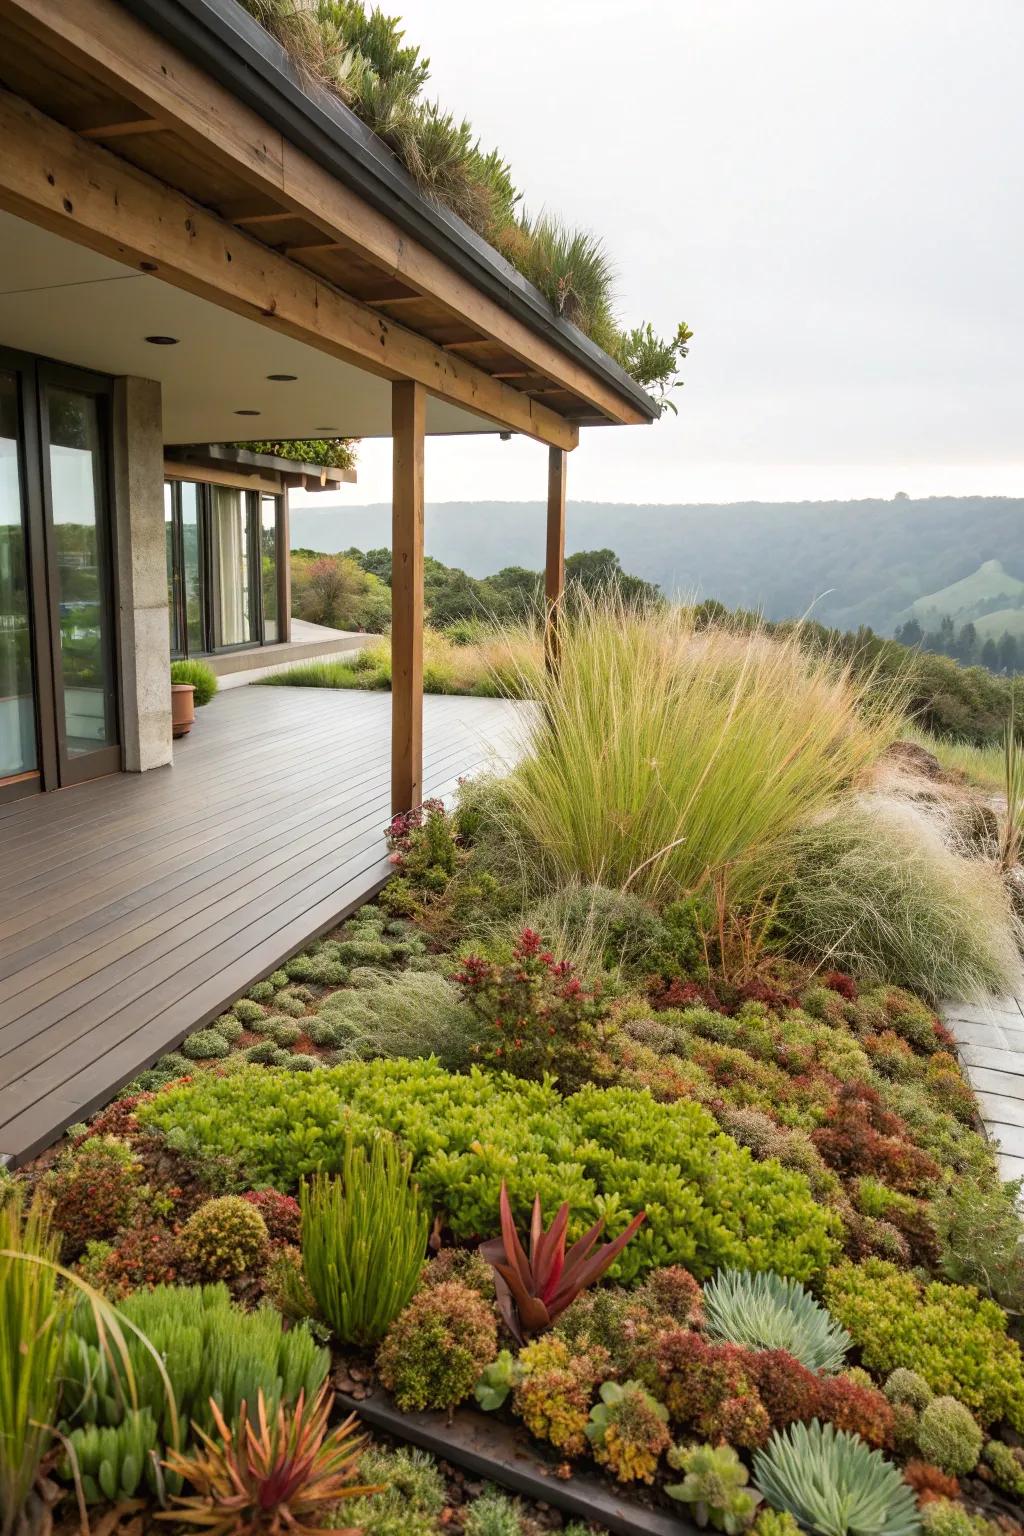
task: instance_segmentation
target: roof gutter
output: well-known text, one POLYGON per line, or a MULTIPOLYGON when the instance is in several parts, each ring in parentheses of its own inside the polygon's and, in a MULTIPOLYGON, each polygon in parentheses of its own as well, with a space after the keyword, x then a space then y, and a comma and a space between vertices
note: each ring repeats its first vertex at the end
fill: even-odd
POLYGON ((234 0, 119 0, 125 8, 205 70, 329 172, 501 306, 603 380, 652 421, 660 415, 656 402, 614 360, 576 327, 555 313, 548 300, 471 228, 449 210, 426 199, 398 160, 369 128, 335 96, 306 82, 287 52, 234 0))

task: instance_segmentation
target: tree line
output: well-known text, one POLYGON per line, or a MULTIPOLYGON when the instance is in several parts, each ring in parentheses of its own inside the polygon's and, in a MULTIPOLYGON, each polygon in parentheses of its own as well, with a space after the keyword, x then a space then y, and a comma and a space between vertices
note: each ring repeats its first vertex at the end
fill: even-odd
POLYGON ((991 636, 981 638, 973 622, 968 621, 958 628, 951 617, 943 617, 937 630, 926 631, 914 617, 895 629, 893 638, 903 645, 947 657, 966 666, 979 666, 996 675, 1013 676, 1024 671, 1024 640, 1005 630, 998 640, 991 636))

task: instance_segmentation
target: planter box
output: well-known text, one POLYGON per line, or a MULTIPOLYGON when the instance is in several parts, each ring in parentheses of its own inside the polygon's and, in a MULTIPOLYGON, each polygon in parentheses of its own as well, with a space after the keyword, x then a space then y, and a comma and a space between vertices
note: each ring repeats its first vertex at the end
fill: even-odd
POLYGON ((450 1424, 443 1412, 402 1413, 386 1393, 377 1389, 361 1400, 340 1392, 336 1397, 341 1406, 356 1413, 368 1426, 446 1460, 513 1493, 553 1506, 569 1516, 604 1526, 616 1536, 705 1536, 691 1521, 644 1503, 588 1471, 575 1472, 569 1480, 556 1477, 553 1466, 541 1460, 535 1441, 523 1429, 469 1407, 458 1409, 450 1424))

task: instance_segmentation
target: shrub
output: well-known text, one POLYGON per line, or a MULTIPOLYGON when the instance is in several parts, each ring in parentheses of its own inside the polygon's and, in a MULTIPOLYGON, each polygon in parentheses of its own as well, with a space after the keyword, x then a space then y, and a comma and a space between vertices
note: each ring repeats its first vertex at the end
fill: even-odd
POLYGON ((771 1431, 768 1414, 757 1392, 753 1371, 756 1357, 735 1345, 711 1343, 700 1335, 680 1328, 662 1333, 654 1342, 652 1363, 658 1387, 673 1421, 693 1429, 700 1437, 714 1442, 722 1438, 745 1448, 763 1444, 771 1431))
POLYGON ((208 1156, 233 1155, 245 1169, 250 1183, 289 1189, 304 1172, 338 1170, 343 1142, 339 1123, 365 1142, 381 1127, 395 1133, 412 1151, 414 1171, 426 1199, 446 1212, 456 1238, 477 1237, 490 1228, 504 1177, 517 1221, 526 1220, 536 1192, 550 1209, 566 1199, 575 1214, 570 1239, 599 1216, 598 1197, 614 1198, 615 1211, 646 1209, 649 1219, 618 1261, 617 1274, 628 1281, 662 1265, 683 1264, 699 1277, 722 1265, 770 1268, 804 1281, 820 1271, 837 1253, 838 1217, 814 1203, 803 1176, 754 1159, 719 1130, 710 1115, 696 1103, 657 1104, 644 1090, 588 1088, 563 1101, 553 1088, 473 1070, 457 1077, 428 1061, 370 1061, 307 1074, 274 1073, 250 1068, 227 1078, 204 1074, 191 1083, 172 1086, 138 1111, 143 1124, 168 1132, 171 1146, 208 1156))
POLYGON ((653 1482, 660 1455, 669 1448, 670 1440, 667 1428, 668 1412, 664 1405, 651 1396, 639 1382, 629 1380, 623 1384, 608 1380, 600 1387, 600 1401, 591 1411, 587 1432, 595 1460, 609 1468, 616 1480, 623 1483, 638 1480, 648 1483, 653 1482))
POLYGON ((849 1531, 861 1536, 916 1536, 919 1526, 914 1493, 891 1463, 853 1434, 816 1422, 795 1425, 774 1435, 765 1448, 755 1454, 753 1466, 756 1485, 774 1506, 793 1515, 803 1526, 822 1536, 846 1536, 849 1531))
POLYGON ((921 1411, 916 1434, 918 1447, 926 1460, 940 1466, 945 1472, 955 1475, 963 1475, 972 1471, 977 1464, 981 1453, 983 1438, 982 1433, 968 1409, 953 1396, 939 1396, 931 1399, 921 1411))
MULTIPOLYGON (((238 1021, 247 1026, 264 1017, 267 1012, 260 1002, 254 1000, 250 997, 236 1000, 232 1007, 232 1011, 238 1021)), ((274 995, 271 990, 267 997, 274 995)))
POLYGON ((49 1449, 56 1412, 62 1354, 69 1316, 68 1292, 58 1291, 55 1266, 60 1239, 51 1227, 51 1216, 45 1199, 37 1197, 26 1209, 23 1185, 11 1183, 0 1195, 0 1534, 8 1536, 21 1529, 22 1514, 43 1459, 49 1449))
POLYGON ((179 1244, 182 1256, 200 1278, 208 1280, 229 1279, 258 1266, 266 1256, 268 1233, 264 1218, 256 1206, 240 1196, 228 1195, 210 1200, 194 1211, 182 1229, 179 1244))
POLYGON ((180 1259, 178 1238, 166 1226, 144 1220, 122 1230, 115 1243, 89 1244, 79 1269, 87 1279, 105 1293, 115 1296, 125 1296, 135 1289, 173 1283, 177 1276, 180 1259))
POLYGON ((875 797, 841 809, 798 832, 788 841, 777 915, 794 951, 815 961, 827 958, 848 970, 900 984, 931 998, 967 999, 1013 991, 1021 970, 1007 898, 996 871, 981 861, 950 852, 935 826, 905 804, 875 797))
POLYGON ((883 1389, 887 1398, 894 1404, 906 1404, 919 1413, 935 1395, 926 1380, 914 1370, 900 1367, 891 1372, 885 1381, 883 1389))
POLYGON ((209 703, 218 691, 218 678, 210 666, 199 660, 178 660, 172 662, 170 670, 172 683, 192 684, 194 690, 193 699, 196 707, 202 707, 209 703))
POLYGON ((763 1507, 753 1525, 757 1536, 799 1536, 800 1528, 791 1514, 763 1507))
POLYGON ((922 1495, 926 1496, 924 1502, 936 1498, 957 1499, 960 1493, 958 1480, 944 1472, 940 1468, 916 1459, 908 1462, 903 1469, 904 1478, 918 1496, 919 1505, 922 1501, 922 1495))
POLYGON ((44 1186, 53 1203, 53 1225, 61 1235, 61 1257, 66 1262, 73 1261, 82 1253, 89 1239, 113 1238, 129 1218, 139 1199, 140 1165, 134 1152, 126 1142, 114 1136, 90 1137, 78 1147, 62 1153, 55 1167, 45 1178, 44 1186))
POLYGON ((741 1270, 721 1270, 703 1290, 708 1331, 714 1335, 756 1349, 785 1349, 811 1370, 839 1371, 851 1342, 849 1336, 799 1283, 766 1271, 756 1274, 741 1270))
POLYGON ((933 1392, 958 1398, 985 1424, 1006 1416, 1013 1426, 1024 1429, 1024 1371, 1018 1346, 1006 1335, 1007 1318, 1000 1308, 971 1289, 937 1282, 926 1285, 883 1260, 868 1260, 862 1265, 845 1264, 829 1272, 824 1287, 824 1302, 851 1334, 868 1369, 886 1374, 900 1367, 919 1372, 933 1392))
POLYGON ((493 1301, 494 1295, 493 1270, 476 1249, 447 1247, 442 1249, 421 1271, 420 1284, 426 1287, 433 1286, 456 1279, 478 1293, 486 1300, 493 1301))
POLYGON ((996 1485, 1005 1492, 1018 1499, 1024 1499, 1024 1453, 1018 1448, 1012 1448, 1000 1440, 989 1440, 984 1447, 983 1453, 984 1461, 991 1470, 996 1485))
POLYGON ((492 1309, 475 1291, 455 1280, 421 1290, 393 1322, 377 1355, 377 1367, 383 1384, 394 1393, 398 1406, 404 1410, 451 1409, 470 1395, 482 1371, 497 1355, 497 1327, 492 1309))
POLYGON ((410 1299, 418 1279, 426 1247, 429 1215, 410 1176, 411 1160, 389 1136, 377 1135, 368 1152, 346 1137, 342 1148, 340 1175, 334 1179, 320 1174, 301 1190, 303 1260, 307 1279, 321 1314, 341 1343, 363 1345, 377 1343, 410 1299))
POLYGON ((688 1506, 696 1524, 701 1527, 710 1525, 730 1536, 737 1536, 753 1522, 761 1495, 747 1487, 749 1473, 731 1446, 704 1444, 670 1450, 668 1460, 673 1469, 685 1473, 682 1482, 667 1485, 666 1490, 670 1497, 688 1506))
POLYGON ((569 962, 556 962, 536 932, 525 928, 517 940, 509 966, 495 964, 477 956, 469 956, 455 978, 484 1029, 479 1055, 489 1065, 538 1082, 548 1076, 557 1079, 563 1092, 570 1092, 592 1077, 610 1075, 609 1064, 601 1058, 603 1035, 601 1023, 606 1010, 596 995, 586 990, 569 962))
POLYGON ((298 1202, 292 1197, 269 1188, 246 1192, 242 1198, 258 1210, 264 1221, 269 1239, 275 1243, 298 1244, 300 1236, 301 1211, 298 1202))
POLYGON ((491 1489, 478 1496, 468 1507, 463 1528, 466 1536, 523 1536, 523 1528, 516 1504, 505 1495, 491 1489))
POLYGON ((526 1345, 515 1363, 513 1408, 532 1435, 550 1443, 567 1456, 581 1455, 587 1444, 586 1434, 592 1397, 601 1375, 601 1361, 591 1354, 574 1354, 564 1340, 551 1334, 526 1345))
POLYGON ((1024 1234, 1019 1207, 1022 1180, 1003 1182, 991 1176, 985 1179, 957 1179, 940 1191, 933 1202, 932 1213, 940 1249, 939 1265, 945 1277, 955 1283, 972 1285, 1007 1309, 1016 1312, 1024 1310, 1024 1234))
POLYGON ((388 1450, 372 1444, 361 1458, 360 1476, 366 1483, 380 1485, 382 1491, 370 1497, 362 1496, 345 1508, 344 1517, 347 1523, 362 1531, 364 1536, 437 1536, 437 1519, 446 1504, 446 1491, 444 1481, 434 1460, 422 1451, 403 1448, 388 1450))
POLYGON ((885 1109, 877 1091, 867 1084, 854 1082, 842 1086, 823 1126, 812 1133, 812 1140, 827 1163, 845 1174, 874 1175, 898 1191, 923 1192, 939 1179, 940 1170, 935 1161, 910 1142, 906 1125, 895 1115, 885 1109))
POLYGON ((205 1028, 194 1032, 185 1038, 181 1046, 181 1053, 191 1061, 205 1060, 225 1057, 229 1054, 230 1046, 224 1035, 214 1028, 205 1028))
POLYGON ((887 1448, 892 1444, 894 1425, 894 1412, 884 1394, 869 1384, 865 1385, 854 1377, 842 1375, 820 1379, 816 1416, 840 1429, 856 1434, 868 1444, 880 1448, 887 1448))
POLYGON ((654 611, 616 596, 599 603, 583 600, 561 629, 559 672, 539 675, 528 754, 509 779, 509 794, 519 820, 540 846, 550 884, 605 883, 656 900, 692 891, 728 868, 738 891, 751 858, 823 808, 883 747, 890 727, 859 712, 860 694, 848 671, 804 654, 797 639, 775 640, 760 632, 696 631, 693 610, 670 605, 654 611))

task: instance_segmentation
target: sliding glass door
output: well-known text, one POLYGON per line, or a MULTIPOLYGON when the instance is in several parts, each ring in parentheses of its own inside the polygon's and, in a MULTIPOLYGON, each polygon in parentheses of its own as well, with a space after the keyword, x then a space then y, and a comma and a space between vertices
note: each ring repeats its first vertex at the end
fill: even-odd
POLYGON ((25 792, 62 787, 121 768, 117 693, 112 519, 108 493, 109 381, 11 353, 0 355, 0 800, 25 792))
POLYGON ((281 497, 228 485, 170 479, 164 488, 172 651, 174 656, 193 656, 269 643, 279 639, 281 497))

